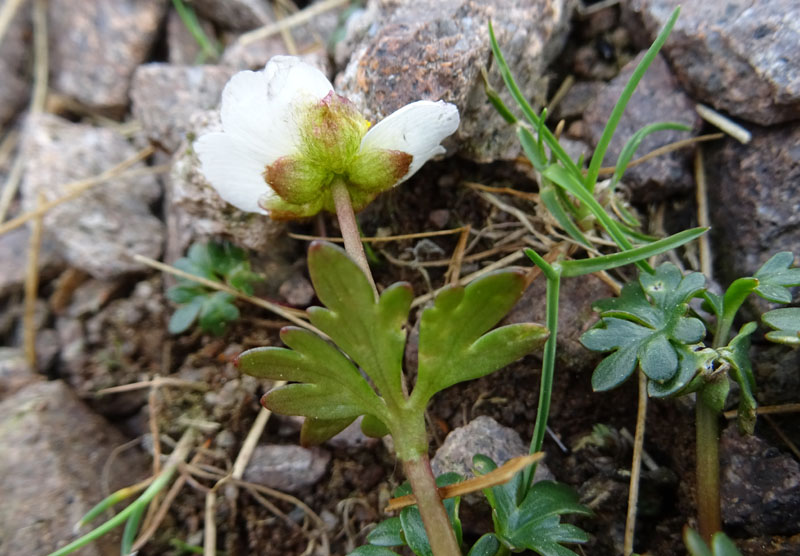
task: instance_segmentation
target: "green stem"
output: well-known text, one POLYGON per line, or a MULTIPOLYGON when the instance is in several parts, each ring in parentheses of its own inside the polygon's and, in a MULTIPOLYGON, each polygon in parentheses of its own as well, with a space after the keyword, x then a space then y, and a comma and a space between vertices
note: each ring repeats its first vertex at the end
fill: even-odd
POLYGON ((362 243, 350 196, 344 181, 340 179, 335 179, 331 186, 331 190, 341 231, 344 241, 345 249, 366 275, 377 298, 378 293, 362 243))
POLYGON ((719 415, 698 396, 696 404, 696 458, 698 522, 701 536, 709 543, 712 535, 722 529, 720 503, 719 455, 718 451, 719 439, 719 415))
POLYGON ((462 556, 448 516, 438 492, 427 454, 423 453, 416 458, 402 461, 404 471, 412 487, 432 551, 435 556, 462 556))
MULTIPOLYGON (((549 336, 544 348, 538 408, 536 420, 530 446, 530 453, 541 451, 546 431, 551 399, 554 377, 558 327, 558 312, 561 271, 560 265, 550 265, 533 251, 527 250, 528 254, 543 271, 547 279, 546 294, 546 325, 549 331, 549 336)), ((535 470, 535 465, 526 468, 523 485, 530 486, 535 470)))

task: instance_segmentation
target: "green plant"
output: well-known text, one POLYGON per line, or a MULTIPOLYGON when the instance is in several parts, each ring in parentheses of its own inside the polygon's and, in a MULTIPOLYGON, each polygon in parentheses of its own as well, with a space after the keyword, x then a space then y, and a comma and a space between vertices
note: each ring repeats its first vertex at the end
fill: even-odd
MULTIPOLYGON (((168 328, 171 333, 176 334, 182 333, 197 322, 202 330, 220 336, 225 330, 228 324, 239 317, 239 310, 234 304, 234 296, 226 292, 213 290, 190 280, 181 278, 178 284, 168 290, 167 297, 179 305, 169 322, 168 328)), ((218 244, 214 243, 202 244, 196 243, 191 246, 187 256, 176 261, 175 267, 187 273, 223 284, 248 295, 253 295, 253 284, 263 278, 251 270, 249 261, 245 251, 228 243, 218 244)))
POLYGON ((720 532, 715 533, 711 538, 710 547, 703 539, 698 532, 693 529, 686 527, 684 530, 684 541, 691 556, 741 556, 741 554, 735 545, 724 533, 720 532))
MULTIPOLYGON (((769 301, 785 303, 792 301, 789 287, 800 285, 800 268, 791 267, 794 257, 790 252, 781 252, 769 259, 753 276, 735 280, 721 296, 705 290, 705 276, 695 272, 684 275, 672 263, 663 263, 653 274, 641 273, 638 280, 625 285, 619 297, 597 301, 592 307, 600 314, 600 322, 580 337, 583 345, 593 351, 612 352, 599 363, 592 376, 593 389, 600 391, 615 388, 629 378, 638 366, 647 377, 648 394, 653 398, 675 397, 697 392, 697 466, 700 533, 707 539, 721 528, 719 499, 718 418, 725 405, 733 379, 739 387, 738 423, 743 433, 752 433, 756 418, 755 381, 749 356, 750 337, 756 330, 756 322, 746 323, 732 339, 730 333, 734 319, 747 297, 754 293, 769 301), (704 306, 716 319, 712 341, 708 347, 703 341, 707 333, 705 323, 691 312, 689 302, 694 298, 704 299, 704 306)), ((800 327, 800 311, 779 308, 764 315, 765 321, 780 330, 767 338, 778 340, 791 337, 800 327)))
POLYGON ((433 306, 424 310, 421 316, 417 379, 412 391, 408 395, 402 365, 406 336, 404 328, 412 299, 411 286, 402 282, 388 287, 376 300, 368 277, 343 250, 329 243, 314 242, 309 249, 308 268, 317 296, 326 307, 312 307, 308 311, 311 323, 330 338, 332 343, 302 328, 288 327, 281 330, 281 338, 290 349, 274 347, 258 348, 244 352, 237 360, 242 371, 257 377, 297 382, 269 392, 261 402, 277 413, 306 416, 301 433, 303 443, 317 443, 326 440, 363 415, 362 430, 372 436, 392 435, 396 454, 413 489, 426 530, 438 533, 429 539, 435 555, 453 553, 441 544, 450 528, 446 513, 436 511, 441 505, 430 470, 424 414, 429 401, 438 392, 456 383, 485 376, 541 346, 547 336, 546 328, 533 324, 512 324, 492 330, 522 295, 527 282, 522 271, 504 270, 489 274, 464 287, 450 287, 438 295, 433 306))

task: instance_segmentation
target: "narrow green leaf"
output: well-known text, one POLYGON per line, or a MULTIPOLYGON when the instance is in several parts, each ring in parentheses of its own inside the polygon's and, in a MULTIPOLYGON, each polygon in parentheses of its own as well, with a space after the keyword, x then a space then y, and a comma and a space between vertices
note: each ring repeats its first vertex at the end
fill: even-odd
POLYGON ((684 537, 684 542, 688 550, 692 556, 713 556, 711 551, 703 540, 698 532, 688 527, 684 527, 683 535, 684 537))
POLYGON ((635 69, 619 98, 609 118, 592 157, 587 174, 586 182, 589 186, 589 191, 593 192, 606 152, 627 104, 645 73, 667 39, 680 13, 679 6, 673 12, 668 21, 635 69))
POLYGON ((611 188, 613 189, 621 179, 630 161, 643 140, 649 135, 655 132, 668 130, 683 131, 691 131, 691 127, 685 124, 672 122, 660 122, 647 125, 633 134, 628 140, 619 154, 611 182, 611 188))
POLYGON ((532 132, 526 127, 521 125, 517 127, 517 135, 523 150, 526 156, 530 161, 534 168, 540 171, 544 170, 548 163, 546 155, 539 141, 537 141, 532 132))
POLYGON ((539 195, 541 200, 562 229, 577 242, 587 247, 591 247, 591 244, 564 209, 554 187, 548 183, 541 186, 539 195))
POLYGON ((132 548, 139 530, 140 524, 144 513, 147 508, 147 504, 139 503, 134 503, 135 507, 128 518, 124 527, 120 545, 120 552, 121 556, 127 556, 132 553, 132 548))
MULTIPOLYGON (((754 292, 759 285, 759 280, 755 278, 739 278, 732 283, 725 292, 722 299, 722 313, 721 318, 727 320, 732 321, 742 304, 750 294, 754 292)), ((727 338, 719 340, 723 343, 727 338)))
POLYGON ((572 277, 615 268, 636 262, 663 253, 681 246, 697 238, 705 233, 709 228, 698 227, 680 232, 671 236, 653 242, 649 244, 611 254, 588 259, 561 261, 563 277, 572 277))
POLYGON ((738 416, 737 423, 740 431, 744 434, 753 434, 755 425, 757 403, 754 396, 756 385, 749 354, 751 338, 757 327, 756 322, 749 322, 742 327, 739 332, 731 341, 727 347, 719 350, 722 356, 731 366, 730 374, 740 386, 738 416))

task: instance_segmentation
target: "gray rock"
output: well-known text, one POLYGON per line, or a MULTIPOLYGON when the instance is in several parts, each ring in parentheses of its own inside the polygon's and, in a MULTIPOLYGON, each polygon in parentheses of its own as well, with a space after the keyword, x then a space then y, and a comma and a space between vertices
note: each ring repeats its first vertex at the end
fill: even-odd
POLYGON ((781 454, 779 450, 756 436, 740 436, 732 423, 722 434, 720 444, 721 490, 723 522, 733 530, 743 530, 752 536, 775 535, 793 535, 798 533, 800 521, 800 464, 788 454, 781 454))
POLYGON ((747 146, 729 138, 710 147, 707 151, 705 168, 707 173, 710 216, 712 223, 712 238, 715 243, 716 266, 727 281, 742 276, 752 275, 771 255, 780 251, 796 251, 800 241, 800 126, 790 124, 771 128, 751 128, 754 137, 747 146))
POLYGON ((743 556, 795 556, 800 553, 800 536, 796 535, 789 537, 775 536, 738 540, 737 545, 743 556))
POLYGON ((244 480, 260 484, 286 492, 294 493, 314 484, 321 479, 325 472, 330 459, 330 454, 326 451, 318 448, 308 449, 294 445, 261 445, 256 447, 244 474, 244 480))
MULTIPOLYGON (((631 98, 621 119, 605 156, 604 166, 614 166, 623 147, 631 136, 646 125, 663 121, 683 123, 697 130, 700 126, 700 119, 694 110, 694 103, 680 88, 663 57, 657 56, 653 62, 631 98)), ((658 157, 627 170, 623 178, 624 182, 629 185, 633 199, 638 202, 652 202, 690 190, 694 184, 691 172, 691 159, 694 152, 690 149, 683 149, 658 157)), ((589 142, 596 145, 617 100, 641 58, 642 54, 625 66, 620 74, 601 91, 585 112, 584 121, 589 142)), ((672 131, 660 131, 647 136, 638 148, 635 158, 674 141, 691 137, 691 133, 672 131)))
POLYGON ((283 282, 279 288, 280 295, 291 305, 297 307, 307 307, 313 300, 316 295, 312 285, 308 279, 301 275, 295 274, 283 282))
POLYGON ((14 394, 21 389, 41 379, 29 366, 21 349, 15 348, 0 347, 0 401, 14 394))
MULTIPOLYGON (((447 436, 444 443, 437 451, 430 464, 435 475, 450 472, 455 472, 466 478, 472 477, 472 457, 477 454, 482 454, 491 458, 499 466, 512 458, 528 454, 528 448, 523 442, 518 433, 512 429, 504 426, 488 416, 479 416, 465 426, 454 429, 447 436)), ((534 480, 552 480, 553 476, 543 463, 538 463, 534 480)))
POLYGON ((267 0, 193 0, 192 5, 199 15, 225 28, 237 30, 248 30, 268 24, 273 20, 272 11, 267 0))
POLYGON ((157 63, 141 65, 134 73, 130 92, 133 114, 141 123, 149 139, 171 152, 175 151, 186 137, 190 116, 200 110, 206 110, 216 107, 219 103, 223 88, 235 71, 231 69, 219 66, 185 66, 157 63))
MULTIPOLYGON (((234 244, 257 251, 267 250, 286 229, 285 223, 273 221, 265 216, 241 211, 223 201, 202 174, 198 158, 191 147, 178 149, 174 157, 167 188, 167 224, 168 232, 166 260, 173 261, 182 256, 191 243, 218 237, 230 240, 234 244)), ((190 136, 196 137, 206 132, 221 130, 218 112, 212 111, 197 114, 191 119, 190 136)))
MULTIPOLYGON (((62 250, 64 258, 72 265, 102 279, 141 269, 144 267, 130 258, 133 252, 158 259, 162 249, 163 225, 151 212, 149 206, 160 197, 160 185, 154 176, 141 176, 137 178, 119 179, 96 186, 77 199, 63 204, 49 211, 44 218, 45 228, 62 250)), ((72 123, 52 115, 30 116, 26 126, 23 145, 26 164, 26 171, 22 186, 23 204, 27 210, 34 209, 39 192, 49 201, 67 194, 64 185, 72 181, 93 176, 134 155, 135 151, 123 136, 110 129, 72 123)))
POLYGON ((0 43, 0 73, 3 77, 0 81, 0 126, 4 125, 15 116, 28 100, 31 84, 27 69, 32 57, 30 43, 31 32, 30 11, 30 6, 23 3, 10 23, 0 43))
POLYGON ((52 85, 55 90, 93 108, 120 111, 127 105, 130 79, 136 67, 144 61, 152 49, 167 3, 161 0, 94 0, 90 2, 75 2, 71 0, 51 0, 48 9, 48 21, 50 33, 52 85))
POLYGON ((653 38, 668 19, 673 9, 682 3, 681 14, 663 50, 680 80, 693 97, 736 116, 765 126, 800 118, 800 58, 797 54, 797 46, 800 42, 800 4, 794 0, 724 1, 682 2, 678 0, 634 0, 630 6, 653 38))
MULTIPOLYGON (((46 554, 59 548, 74 539, 73 526, 87 511, 105 496, 101 477, 112 450, 126 440, 105 421, 87 409, 61 381, 35 383, 21 390, 0 404, 0 493, 3 503, 0 507, 0 536, 3 554, 46 554)), ((126 452, 126 457, 117 459, 112 467, 112 490, 135 483, 147 474, 147 464, 138 453, 126 452)), ((101 537, 80 552, 88 556, 110 554, 119 550, 118 533, 101 537)))
POLYGON ((359 417, 342 431, 327 441, 325 444, 333 448, 353 452, 374 448, 378 444, 379 439, 366 436, 361 429, 361 423, 364 417, 359 417))
MULTIPOLYGON (((195 39, 176 11, 170 10, 167 16, 166 30, 167 40, 168 60, 170 64, 183 65, 191 65, 197 63, 199 59, 203 57, 203 52, 202 48, 195 39)), ((201 28, 208 38, 213 40, 215 36, 215 32, 213 26, 207 21, 198 19, 201 28)))
MULTIPOLYGON (((274 35, 252 43, 244 44, 234 41, 224 50, 220 62, 225 65, 239 70, 261 70, 273 56, 288 54, 286 44, 279 35, 274 35)), ((332 69, 323 43, 308 42, 303 49, 303 54, 298 56, 306 62, 315 66, 328 76, 332 75, 332 69)), ((306 34, 306 41, 311 36, 306 34)))
MULTIPOLYGON (((545 94, 544 69, 560 51, 568 28, 569 9, 567 0, 527 0, 479 2, 472 0, 450 0, 432 3, 422 3, 405 0, 396 2, 370 2, 364 15, 353 28, 353 32, 366 30, 363 41, 355 48, 345 72, 337 78, 337 89, 363 108, 368 119, 378 121, 408 103, 422 99, 443 100, 457 104, 461 115, 461 124, 455 139, 462 154, 482 162, 515 157, 520 151, 514 131, 496 112, 486 99, 479 69, 490 64, 491 55, 486 22, 491 19, 499 42, 525 96, 535 102, 545 94)), ((490 69, 490 81, 510 105, 495 64, 490 69)))
POLYGON ((561 101, 556 107, 553 115, 555 120, 579 118, 582 117, 585 111, 605 87, 605 83, 598 81, 579 81, 572 86, 561 101))
MULTIPOLYGON (((27 272, 27 266, 26 262, 30 241, 30 229, 26 227, 21 227, 0 236, 0 298, 12 292, 21 290, 23 286, 27 272)), ((38 264, 40 280, 49 280, 63 268, 64 264, 57 242, 51 237, 44 237, 39 251, 38 264)))

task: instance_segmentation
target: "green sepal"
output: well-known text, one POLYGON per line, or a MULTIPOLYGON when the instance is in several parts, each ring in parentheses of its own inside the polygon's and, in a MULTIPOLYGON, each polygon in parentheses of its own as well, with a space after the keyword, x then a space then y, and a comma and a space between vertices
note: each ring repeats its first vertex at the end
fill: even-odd
POLYGON ((756 273, 754 277, 759 281, 755 291, 761 297, 771 302, 787 304, 792 301, 791 291, 787 288, 800 285, 800 268, 792 267, 794 256, 791 252, 780 252, 769 259, 756 273))
POLYGON ((347 417, 340 419, 319 419, 307 417, 304 421, 301 429, 300 440, 300 444, 305 447, 319 445, 332 438, 349 426, 355 419, 355 417, 347 417))
POLYGON ((520 298, 526 286, 525 273, 515 270, 501 270, 489 274, 464 287, 449 287, 437 296, 433 306, 423 310, 420 324, 418 377, 412 396, 412 404, 423 408, 434 394, 456 383, 484 376, 516 360, 543 345, 549 333, 543 326, 527 323, 509 325, 487 332, 500 321, 520 298))
POLYGON ((800 344, 800 308, 781 308, 766 312, 762 316, 762 320, 765 324, 774 329, 766 334, 766 338, 773 342, 780 343, 796 347, 800 344))

